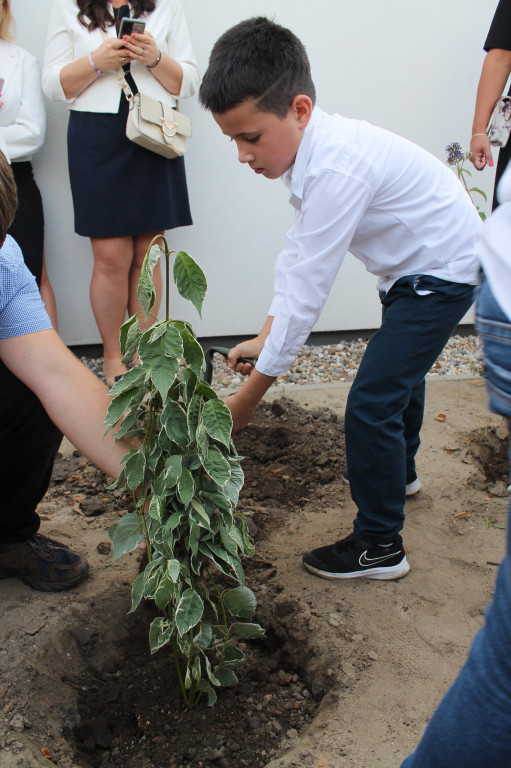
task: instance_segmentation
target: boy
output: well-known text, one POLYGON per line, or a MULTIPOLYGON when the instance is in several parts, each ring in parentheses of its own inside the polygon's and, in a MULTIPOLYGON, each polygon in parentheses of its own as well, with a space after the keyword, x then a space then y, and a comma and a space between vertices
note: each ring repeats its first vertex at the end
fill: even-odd
POLYGON ((16 576, 36 590, 57 591, 73 587, 87 577, 88 565, 85 559, 62 544, 39 533, 40 519, 35 509, 48 489, 55 457, 64 432, 80 451, 112 477, 117 477, 121 469, 121 460, 132 446, 126 439, 116 441, 112 434, 105 436, 104 420, 109 401, 106 388, 65 346, 53 328, 38 291, 35 279, 24 263, 20 249, 12 237, 6 234, 16 212, 17 198, 15 181, 6 157, 0 151, 0 390, 2 394, 0 408, 0 485, 2 492, 0 507, 0 579, 16 576))
POLYGON ((336 543, 305 553, 304 566, 317 575, 330 579, 364 577, 389 580, 404 576, 409 569, 401 537, 406 491, 421 488, 414 468, 424 407, 425 377, 457 324, 472 304, 478 271, 475 243, 482 226, 476 210, 454 174, 433 156, 406 140, 367 123, 325 113, 315 106, 315 90, 305 49, 292 32, 262 17, 246 20, 227 31, 214 46, 199 94, 202 105, 211 111, 222 132, 236 142, 239 160, 269 179, 281 177, 289 190, 296 217, 275 268, 275 295, 260 335, 231 349, 228 364, 249 377, 238 392, 226 400, 233 416, 235 432, 247 425, 259 400, 277 377, 286 371, 314 326, 348 248, 379 280, 378 286, 383 307, 383 324, 370 340, 348 398, 345 421, 347 460, 351 493, 358 510, 353 533, 336 543), (241 356, 258 358, 255 368, 236 362, 241 356))

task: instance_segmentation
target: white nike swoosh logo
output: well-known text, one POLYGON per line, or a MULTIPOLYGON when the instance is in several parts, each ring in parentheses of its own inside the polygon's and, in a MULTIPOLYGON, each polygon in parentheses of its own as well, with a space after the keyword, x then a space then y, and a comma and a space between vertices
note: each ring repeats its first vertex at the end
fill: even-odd
POLYGON ((370 558, 366 557, 367 551, 366 549, 362 554, 359 559, 359 564, 363 567, 367 567, 372 566, 385 561, 394 557, 399 553, 393 552, 385 555, 374 558, 370 558))

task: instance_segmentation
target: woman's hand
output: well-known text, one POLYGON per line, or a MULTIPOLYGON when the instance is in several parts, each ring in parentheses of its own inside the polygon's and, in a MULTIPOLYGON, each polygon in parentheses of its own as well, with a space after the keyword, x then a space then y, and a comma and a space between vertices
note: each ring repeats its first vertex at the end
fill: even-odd
POLYGON ((482 170, 487 164, 491 167, 494 165, 493 161, 490 142, 486 134, 477 134, 472 137, 470 145, 471 156, 469 158, 471 162, 477 170, 482 170))
POLYGON ((151 33, 144 31, 144 33, 135 33, 132 35, 123 35, 122 44, 126 45, 125 53, 128 60, 135 60, 150 66, 154 65, 160 56, 160 52, 154 38, 151 33))
POLYGON ((110 38, 104 40, 102 44, 92 52, 92 59, 94 64, 100 71, 113 70, 117 69, 128 61, 128 53, 123 41, 116 38, 110 38))

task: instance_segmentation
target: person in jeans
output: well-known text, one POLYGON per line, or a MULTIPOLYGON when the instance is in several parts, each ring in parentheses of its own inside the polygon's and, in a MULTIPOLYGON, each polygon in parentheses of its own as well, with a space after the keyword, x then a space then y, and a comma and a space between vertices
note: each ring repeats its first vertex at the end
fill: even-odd
POLYGON ((315 89, 305 48, 292 32, 263 17, 246 20, 227 31, 216 42, 199 92, 202 105, 211 111, 222 132, 236 143, 239 160, 267 179, 283 178, 296 217, 275 267, 275 295, 260 335, 233 347, 227 360, 231 368, 249 376, 240 390, 225 400, 233 416, 235 432, 247 425, 258 402, 277 377, 285 373, 315 325, 348 250, 379 278, 378 287, 385 314, 380 328, 371 338, 348 397, 345 419, 346 445, 350 491, 358 510, 352 533, 336 542, 305 553, 302 563, 313 573, 327 579, 355 578, 394 579, 405 575, 409 569, 400 532, 403 526, 407 487, 417 480, 415 461, 424 409, 425 376, 472 302, 479 271, 475 245, 483 225, 469 197, 449 168, 423 149, 401 137, 367 123, 323 112, 315 103, 315 89), (241 357, 258 358, 255 367, 237 361, 241 357))
POLYGON ((35 589, 55 591, 73 587, 87 577, 88 565, 85 559, 62 544, 39 533, 40 521, 36 508, 46 492, 51 476, 54 459, 64 433, 81 452, 113 478, 121 471, 121 460, 132 446, 127 440, 116 441, 112 435, 105 435, 104 419, 110 400, 106 386, 69 351, 53 328, 36 285, 35 278, 25 264, 20 248, 7 231, 14 217, 17 201, 16 185, 11 168, 4 154, 0 152, 0 485, 0 579, 17 577, 35 589))
MULTIPOLYGON (((506 553, 498 572, 494 597, 486 612, 485 624, 476 636, 466 662, 455 681, 437 708, 415 752, 402 762, 402 768, 511 768, 511 547, 510 502, 506 539, 506 553)), ((477 297, 477 325, 483 343, 486 379, 490 410, 504 416, 511 425, 511 261, 509 254, 511 239, 511 168, 507 168, 498 187, 499 206, 486 225, 481 251, 481 258, 485 276, 477 297)))

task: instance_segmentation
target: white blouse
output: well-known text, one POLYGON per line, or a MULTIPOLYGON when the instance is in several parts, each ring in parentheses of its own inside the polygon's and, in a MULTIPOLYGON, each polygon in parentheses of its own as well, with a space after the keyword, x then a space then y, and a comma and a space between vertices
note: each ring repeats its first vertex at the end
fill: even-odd
POLYGON ((41 87, 39 68, 35 57, 14 43, 0 40, 0 78, 4 80, 3 86, 0 90, 2 94, 1 100, 4 104, 0 108, 0 149, 10 162, 17 161, 28 161, 44 142, 46 126, 46 117, 44 99, 41 87))
MULTIPOLYGON (((66 99, 60 80, 60 73, 65 66, 97 49, 105 39, 105 33, 98 28, 90 32, 77 20, 78 8, 76 0, 53 0, 53 5, 50 13, 43 70, 42 84, 44 92, 50 100, 66 100, 71 110, 114 113, 118 112, 121 91, 115 70, 108 70, 101 73, 94 82, 75 98, 66 99)), ((135 61, 131 63, 131 72, 140 91, 159 100, 164 100, 174 106, 177 97, 186 98, 194 95, 198 88, 201 76, 193 51, 186 21, 180 0, 156 0, 156 10, 141 16, 146 20, 146 30, 152 34, 159 49, 170 56, 183 67, 183 79, 180 93, 171 96, 143 63, 135 61)), ((116 38, 115 26, 107 27, 107 37, 116 38)))

